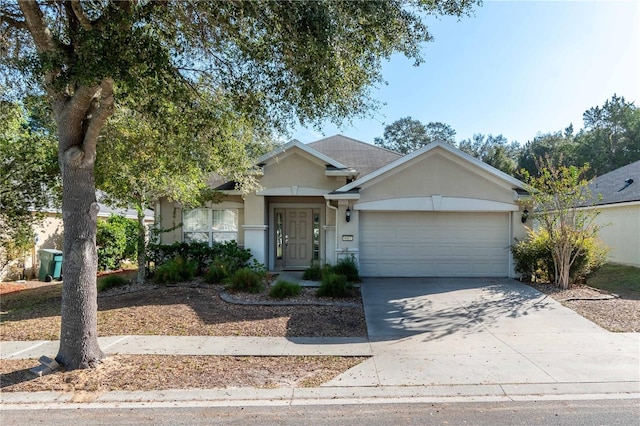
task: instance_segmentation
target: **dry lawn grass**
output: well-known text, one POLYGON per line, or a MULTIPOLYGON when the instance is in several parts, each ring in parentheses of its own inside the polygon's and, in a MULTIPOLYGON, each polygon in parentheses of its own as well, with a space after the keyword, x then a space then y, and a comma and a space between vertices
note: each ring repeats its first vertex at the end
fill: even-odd
POLYGON ((59 371, 52 374, 37 378, 28 370, 39 364, 36 359, 16 360, 4 360, 0 366, 0 387, 2 392, 22 392, 53 391, 74 392, 80 398, 89 398, 97 396, 102 392, 120 390, 136 390, 143 391, 173 389, 197 389, 239 387, 274 388, 313 387, 329 380, 366 359, 361 357, 250 357, 205 356, 116 355, 107 358, 94 369, 89 370, 59 371))

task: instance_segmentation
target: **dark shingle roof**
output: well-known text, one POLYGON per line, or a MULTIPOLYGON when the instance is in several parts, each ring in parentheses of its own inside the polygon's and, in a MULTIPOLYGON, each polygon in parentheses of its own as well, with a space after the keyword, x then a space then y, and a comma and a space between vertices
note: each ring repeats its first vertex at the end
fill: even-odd
POLYGON ((595 178, 589 186, 593 196, 593 204, 598 205, 612 204, 636 201, 640 201, 640 161, 635 162, 617 169, 595 178))
POLYGON ((340 162, 348 167, 356 169, 360 173, 360 177, 364 176, 394 161, 402 156, 401 154, 341 135, 335 135, 315 142, 309 143, 308 146, 317 151, 340 162))

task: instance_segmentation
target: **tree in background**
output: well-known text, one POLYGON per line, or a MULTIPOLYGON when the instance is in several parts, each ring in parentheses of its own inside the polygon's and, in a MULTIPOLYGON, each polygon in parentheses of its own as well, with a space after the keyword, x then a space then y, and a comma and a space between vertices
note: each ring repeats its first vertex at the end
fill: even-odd
POLYGON ((0 0, 0 78, 14 90, 42 89, 50 100, 58 131, 58 156, 63 182, 62 206, 64 229, 64 249, 61 340, 56 360, 68 370, 93 366, 104 356, 97 341, 96 240, 97 207, 94 170, 100 133, 122 99, 128 99, 137 111, 162 119, 166 102, 185 102, 194 98, 193 83, 204 86, 252 123, 264 123, 269 128, 283 130, 297 122, 303 125, 326 117, 338 123, 348 116, 364 116, 376 103, 370 95, 371 86, 382 82, 381 61, 398 51, 420 63, 420 44, 431 39, 423 20, 428 15, 460 15, 468 13, 475 1, 448 0, 408 3, 389 1, 346 2, 338 1, 261 2, 49 1, 22 1, 0 0))
POLYGON ((631 102, 627 102, 624 97, 620 97, 614 94, 611 99, 606 101, 602 107, 597 106, 589 109, 583 114, 584 128, 575 136, 575 147, 577 163, 589 163, 591 168, 588 176, 597 176, 631 163, 640 159, 640 109, 631 102))
POLYGON ((0 269, 5 267, 8 262, 24 255, 34 244, 33 226, 41 219, 39 212, 55 204, 55 195, 59 189, 59 182, 55 138, 41 121, 43 107, 38 98, 31 98, 22 103, 4 101, 0 100, 0 171, 0 231, 0 255, 4 257, 0 265, 0 269))
POLYGON ((510 175, 514 175, 520 150, 520 146, 516 141, 509 143, 507 139, 502 135, 495 136, 491 135, 486 136, 481 134, 475 134, 472 139, 467 139, 460 142, 458 148, 464 152, 510 175))
POLYGON ((606 101, 602 107, 598 106, 589 109, 583 113, 584 128, 575 135, 572 124, 563 131, 538 135, 531 141, 524 145, 518 161, 518 169, 525 169, 531 176, 537 173, 536 158, 549 156, 555 164, 564 166, 590 164, 590 168, 586 173, 586 177, 592 177, 601 175, 633 162, 640 160, 640 109, 634 104, 614 94, 611 99, 606 101))
POLYGON ((566 290, 570 284, 570 274, 571 268, 578 258, 584 257, 588 248, 593 246, 589 241, 595 239, 600 227, 593 222, 599 212, 594 209, 584 209, 592 198, 588 186, 588 182, 584 177, 589 168, 588 164, 581 167, 571 166, 556 166, 550 157, 538 159, 538 176, 532 176, 527 171, 522 171, 529 189, 535 209, 534 218, 548 235, 548 242, 550 246, 554 265, 555 284, 566 290))
POLYGON ((404 117, 385 127, 383 137, 376 137, 374 140, 375 145, 403 154, 407 154, 416 150, 435 141, 440 141, 455 145, 455 130, 446 124, 438 122, 431 122, 426 125, 419 121, 410 117, 404 117))
POLYGON ((554 165, 559 165, 568 166, 576 163, 575 145, 573 131, 573 126, 571 125, 562 132, 539 134, 531 141, 527 142, 521 149, 517 159, 518 163, 518 170, 526 170, 529 175, 537 176, 538 170, 537 164, 539 158, 550 158, 554 165))

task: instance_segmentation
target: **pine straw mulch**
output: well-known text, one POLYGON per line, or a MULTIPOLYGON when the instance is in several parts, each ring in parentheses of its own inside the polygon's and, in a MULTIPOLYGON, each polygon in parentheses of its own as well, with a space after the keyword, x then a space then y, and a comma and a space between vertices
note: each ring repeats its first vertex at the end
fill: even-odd
MULTIPOLYGON (((349 301, 348 306, 332 304, 326 300, 324 305, 298 305, 296 300, 289 300, 290 305, 252 305, 228 303, 221 299, 222 287, 204 284, 199 280, 173 287, 146 285, 125 290, 118 289, 98 295, 98 332, 100 336, 133 335, 212 336, 303 337, 367 337, 366 323, 359 293, 349 301)), ((58 340, 60 331, 60 291, 51 286, 28 290, 3 296, 0 320, 0 340, 58 340), (34 299, 47 290, 49 295, 32 306, 23 307, 25 298, 31 297, 27 292, 33 292, 34 299), (17 307, 16 296, 21 298, 21 308, 17 307)), ((300 296, 301 301, 308 301, 310 289, 300 296)))
POLYGON ((616 332, 640 332, 640 300, 624 298, 581 284, 575 284, 567 290, 563 290, 552 284, 542 283, 526 283, 529 285, 550 296, 564 305, 609 331, 616 332))
POLYGON ((278 357, 185 356, 137 355, 114 355, 104 359, 95 369, 57 372, 37 378, 28 370, 39 364, 36 359, 3 360, 0 366, 0 388, 2 392, 26 392, 49 391, 74 392, 74 402, 89 402, 106 391, 144 391, 174 389, 203 389, 241 387, 274 388, 315 387, 365 360, 365 357, 292 356, 278 357))

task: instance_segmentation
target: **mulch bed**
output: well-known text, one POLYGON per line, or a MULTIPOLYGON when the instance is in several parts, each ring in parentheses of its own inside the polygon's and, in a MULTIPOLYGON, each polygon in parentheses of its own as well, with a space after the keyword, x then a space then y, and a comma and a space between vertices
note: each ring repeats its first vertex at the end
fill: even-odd
POLYGON ((600 326, 612 332, 640 332, 640 300, 620 298, 607 292, 590 287, 586 285, 576 284, 567 290, 563 290, 551 284, 543 283, 529 283, 527 284, 546 294, 600 326))
MULTIPOLYGON (((196 281, 173 287, 149 285, 129 288, 127 292, 114 288, 113 294, 101 293, 98 299, 98 332, 100 336, 126 335, 221 336, 308 337, 367 337, 364 314, 360 297, 349 299, 355 306, 311 305, 279 305, 273 306, 251 305, 241 305, 225 302, 220 298, 221 286, 212 286, 196 281)), ((53 297, 32 308, 21 310, 11 310, 10 300, 3 304, 0 328, 0 340, 58 340, 60 328, 60 297, 53 297)))

